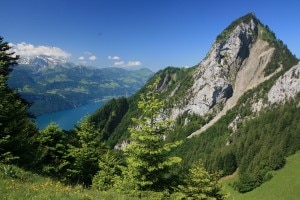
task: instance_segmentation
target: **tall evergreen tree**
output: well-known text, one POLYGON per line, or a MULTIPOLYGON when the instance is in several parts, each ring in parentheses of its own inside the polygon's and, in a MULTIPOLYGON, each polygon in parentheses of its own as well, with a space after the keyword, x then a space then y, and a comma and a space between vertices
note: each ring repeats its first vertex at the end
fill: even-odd
POLYGON ((54 123, 50 123, 44 130, 40 131, 38 138, 39 147, 38 148, 38 154, 37 161, 42 168, 42 172, 46 174, 46 175, 50 175, 56 177, 60 177, 64 174, 67 163, 65 159, 67 152, 68 135, 56 124, 54 123))
POLYGON ((33 147, 33 136, 37 134, 36 126, 32 122, 32 121, 28 112, 29 104, 23 99, 14 91, 8 87, 6 82, 9 77, 9 73, 12 71, 13 67, 17 65, 17 61, 19 57, 12 52, 10 47, 8 43, 3 41, 3 37, 0 37, 0 161, 4 162, 18 157, 21 164, 30 164, 33 160, 35 151, 33 147))
POLYGON ((193 166, 189 171, 189 173, 184 186, 180 186, 180 188, 184 194, 184 195, 183 199, 204 200, 210 199, 221 200, 226 198, 228 196, 221 192, 221 186, 218 181, 220 177, 220 173, 211 174, 206 171, 202 163, 200 162, 199 162, 193 166))
POLYGON ((67 170, 67 177, 71 182, 76 183, 82 183, 86 185, 91 185, 93 176, 96 174, 99 169, 98 163, 100 157, 103 153, 106 148, 102 141, 101 143, 102 135, 95 127, 93 123, 89 121, 89 118, 85 118, 75 129, 76 136, 78 137, 78 141, 76 145, 71 145, 69 149, 69 154, 67 159, 70 161, 69 167, 67 170))
POLYGON ((120 165, 121 167, 121 161, 116 154, 112 151, 108 150, 105 154, 101 155, 100 159, 99 160, 99 170, 95 176, 93 178, 93 187, 98 189, 99 190, 103 191, 111 189, 114 185, 116 181, 119 177, 121 172, 120 165))
POLYGON ((160 80, 156 80, 153 84, 148 86, 148 90, 146 94, 141 94, 141 99, 138 103, 138 107, 142 110, 143 116, 140 118, 134 118, 132 119, 136 126, 129 128, 131 139, 130 143, 125 150, 127 166, 123 171, 123 189, 130 190, 153 190, 157 191, 165 189, 167 185, 166 176, 170 171, 171 167, 180 162, 182 158, 168 156, 168 153, 174 148, 182 143, 179 141, 167 143, 164 138, 172 131, 172 122, 163 118, 162 111, 164 107, 164 103, 158 99, 159 92, 156 88, 160 80))

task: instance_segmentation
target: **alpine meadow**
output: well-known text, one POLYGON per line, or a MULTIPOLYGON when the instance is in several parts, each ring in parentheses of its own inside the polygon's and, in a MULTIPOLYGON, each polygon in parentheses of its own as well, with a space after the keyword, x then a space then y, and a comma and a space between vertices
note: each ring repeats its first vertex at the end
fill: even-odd
POLYGON ((300 179, 299 175, 300 125, 300 64, 298 59, 267 25, 263 24, 254 13, 249 13, 232 22, 223 32, 219 34, 203 60, 197 65, 187 68, 168 67, 153 74, 149 70, 125 71, 120 69, 99 70, 81 67, 69 66, 65 63, 58 67, 50 63, 47 70, 33 64, 29 67, 23 64, 18 65, 19 57, 11 50, 11 46, 1 37, 0 42, 0 196, 4 199, 194 199, 291 199, 299 198, 300 179), (101 94, 101 98, 110 96, 110 100, 91 115, 84 117, 73 129, 66 131, 53 122, 42 130, 38 130, 31 112, 41 113, 73 106, 74 103, 85 102, 95 98, 95 94, 101 94), (113 71, 114 82, 107 79, 109 70, 113 71), (27 95, 31 95, 33 102, 23 99, 27 95), (36 70, 32 77, 27 74, 29 70, 36 70), (65 73, 68 68, 72 71, 70 76, 65 73), (23 75, 24 80, 18 80, 17 76, 23 75), (38 78, 38 87, 32 87, 38 78), (84 90, 86 96, 77 95, 84 90), (288 189, 279 189, 288 184, 288 189), (70 90, 76 91, 71 96, 70 90), (36 106, 30 110, 32 103, 36 106))

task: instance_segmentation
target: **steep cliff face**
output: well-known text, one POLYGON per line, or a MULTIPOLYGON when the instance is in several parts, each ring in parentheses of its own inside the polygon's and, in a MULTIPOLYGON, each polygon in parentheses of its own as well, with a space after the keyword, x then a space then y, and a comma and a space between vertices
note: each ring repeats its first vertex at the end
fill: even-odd
POLYGON ((283 103, 288 100, 295 97, 296 95, 300 93, 300 63, 299 63, 293 67, 289 70, 277 80, 271 89, 268 93, 268 100, 271 104, 278 103, 283 103))
POLYGON ((268 42, 261 40, 258 36, 261 25, 252 15, 251 18, 240 22, 233 29, 223 40, 216 40, 206 57, 198 66, 193 76, 194 81, 192 87, 186 91, 185 99, 184 100, 185 104, 181 107, 173 108, 171 116, 174 119, 185 112, 194 113, 198 115, 203 116, 209 112, 217 104, 221 103, 225 105, 224 109, 228 109, 234 106, 238 98, 247 90, 257 85, 266 79, 263 74, 263 70, 272 56, 274 48, 270 46, 268 42), (230 99, 232 101, 226 101, 230 99))

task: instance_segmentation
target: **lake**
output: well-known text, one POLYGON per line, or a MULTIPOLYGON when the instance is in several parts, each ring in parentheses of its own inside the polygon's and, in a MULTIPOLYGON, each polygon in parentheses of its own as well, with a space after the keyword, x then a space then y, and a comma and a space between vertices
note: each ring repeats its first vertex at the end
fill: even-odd
POLYGON ((84 116, 92 114, 105 103, 106 103, 106 101, 102 101, 100 102, 95 102, 89 103, 74 109, 63 111, 52 113, 42 115, 37 117, 35 120, 39 129, 44 129, 49 123, 54 122, 59 125, 59 127, 65 130, 69 130, 73 128, 75 124, 81 120, 84 116))

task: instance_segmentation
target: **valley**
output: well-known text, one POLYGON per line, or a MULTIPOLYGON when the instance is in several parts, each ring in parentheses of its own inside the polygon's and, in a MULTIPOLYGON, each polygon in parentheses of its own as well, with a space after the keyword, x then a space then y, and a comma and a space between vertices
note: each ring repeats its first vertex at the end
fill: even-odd
POLYGON ((139 69, 131 71, 119 68, 100 68, 77 65, 65 61, 60 59, 56 59, 46 56, 37 56, 30 58, 23 58, 18 62, 20 63, 13 71, 11 76, 8 81, 9 86, 16 89, 21 95, 25 99, 32 104, 30 111, 37 116, 44 114, 73 109, 92 102, 105 101, 115 97, 125 96, 129 96, 141 88, 154 73, 147 69, 139 69))

